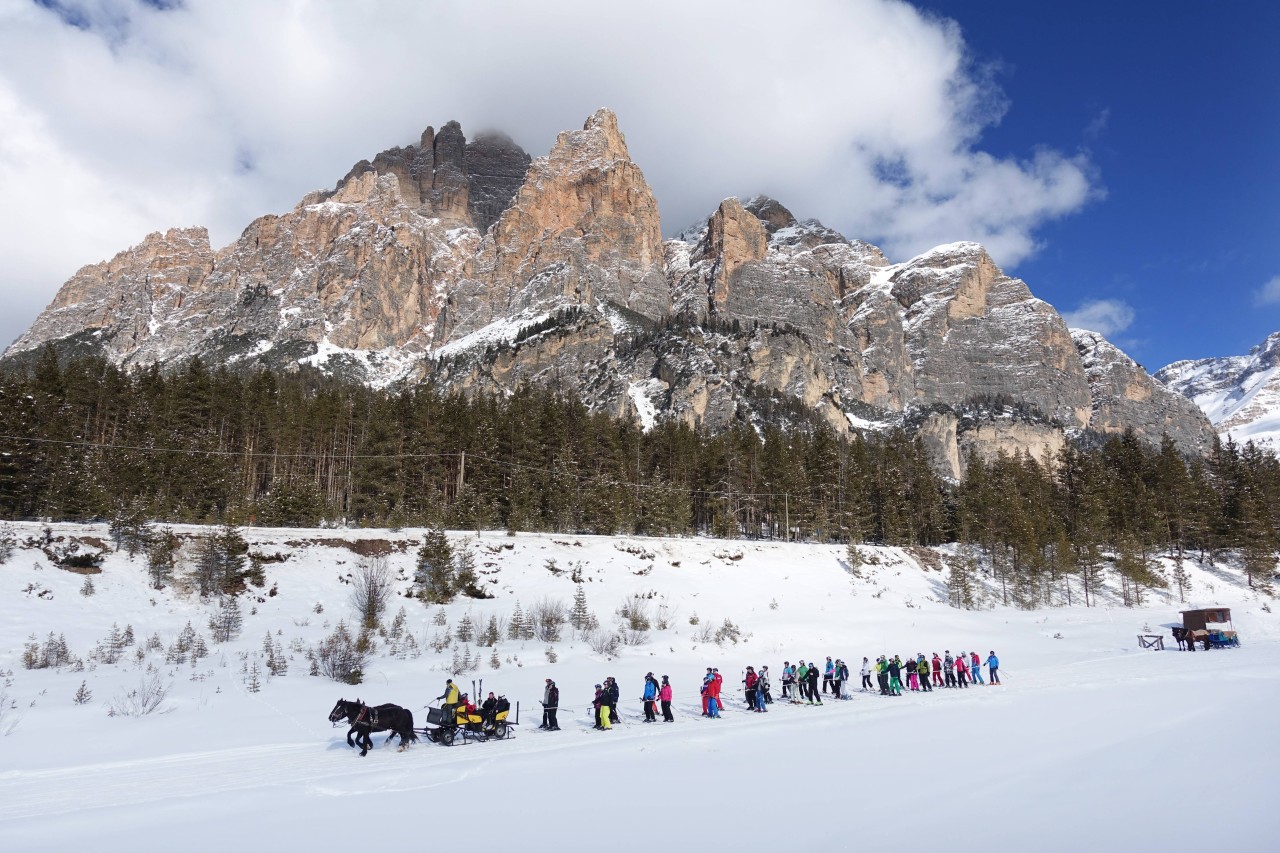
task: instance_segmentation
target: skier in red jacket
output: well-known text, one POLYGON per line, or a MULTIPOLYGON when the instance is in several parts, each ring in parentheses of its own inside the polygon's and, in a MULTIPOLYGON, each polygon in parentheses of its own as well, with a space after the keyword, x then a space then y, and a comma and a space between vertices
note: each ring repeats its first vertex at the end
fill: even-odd
POLYGON ((939 655, 935 652, 932 657, 932 662, 933 684, 938 687, 943 687, 944 683, 942 675, 942 661, 939 655))

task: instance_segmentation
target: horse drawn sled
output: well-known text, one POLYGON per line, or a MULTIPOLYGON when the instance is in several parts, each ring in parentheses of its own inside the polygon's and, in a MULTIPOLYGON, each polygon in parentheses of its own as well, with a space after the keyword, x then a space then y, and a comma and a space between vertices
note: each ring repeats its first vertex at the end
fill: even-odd
POLYGON ((1228 648, 1240 646, 1240 642, 1231 619, 1230 609, 1222 607, 1182 611, 1183 623, 1181 627, 1173 626, 1171 630, 1180 650, 1195 651, 1195 645, 1199 642, 1204 650, 1228 648))
POLYGON ((514 736, 512 729, 517 723, 510 719, 511 705, 504 696, 498 696, 491 708, 477 708, 461 702, 455 706, 428 706, 427 711, 426 727, 414 730, 432 742, 444 746, 453 746, 459 739, 464 743, 509 739, 514 736))

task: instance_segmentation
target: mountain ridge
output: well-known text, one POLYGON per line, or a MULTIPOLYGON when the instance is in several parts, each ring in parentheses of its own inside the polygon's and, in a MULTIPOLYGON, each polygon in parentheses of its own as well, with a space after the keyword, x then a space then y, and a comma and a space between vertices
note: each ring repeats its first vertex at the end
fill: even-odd
POLYGON ((1134 430, 1152 445, 1166 432, 1187 453, 1205 453, 1213 432, 1203 415, 1181 404, 1113 346, 1104 353, 1116 382, 1091 381, 1078 345, 1059 314, 1018 279, 1007 276, 978 243, 953 242, 894 265, 878 248, 794 215, 774 198, 725 199, 702 225, 664 241, 657 203, 611 112, 601 109, 578 130, 562 132, 547 155, 532 159, 506 137, 487 133, 468 143, 455 121, 354 166, 331 190, 311 192, 286 214, 259 217, 232 244, 214 251, 204 228, 172 229, 76 273, 4 358, 13 364, 50 343, 64 353, 97 352, 119 364, 180 364, 193 357, 242 367, 310 364, 376 384, 431 378, 463 393, 506 393, 527 382, 580 396, 592 409, 647 422, 666 416, 717 429, 762 419, 762 398, 794 400, 840 433, 901 424, 912 411, 932 411, 925 436, 943 473, 959 478, 969 453, 1026 452, 1049 457, 1073 432, 1134 430), (999 418, 976 430, 960 415, 970 399, 1000 397, 1043 414, 1042 422, 1011 433, 999 418))
POLYGON ((1223 440, 1230 439, 1241 445, 1249 440, 1280 449, 1280 330, 1270 335, 1246 355, 1177 361, 1158 370, 1155 376, 1169 387, 1193 401, 1205 412, 1223 440))

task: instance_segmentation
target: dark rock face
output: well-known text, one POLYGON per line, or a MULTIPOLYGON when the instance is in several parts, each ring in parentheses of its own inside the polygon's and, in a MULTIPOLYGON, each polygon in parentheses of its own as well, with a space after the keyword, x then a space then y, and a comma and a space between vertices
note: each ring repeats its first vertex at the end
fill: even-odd
POLYGON ((796 220, 791 211, 776 200, 765 196, 756 196, 743 205, 745 209, 761 220, 768 234, 772 237, 779 229, 790 227, 796 224, 796 220))
POLYGON ((523 182, 531 157, 505 134, 487 132, 468 142, 458 122, 450 120, 437 133, 431 126, 425 129, 417 146, 395 147, 379 153, 372 161, 363 160, 356 164, 338 184, 336 194, 352 180, 367 172, 397 177, 402 201, 421 215, 439 218, 449 227, 470 226, 485 232, 510 205, 523 182))
POLYGON ((475 227, 483 233, 492 225, 511 204, 524 181, 531 159, 527 153, 504 134, 490 133, 477 136, 465 149, 465 169, 468 175, 468 201, 470 218, 475 227))

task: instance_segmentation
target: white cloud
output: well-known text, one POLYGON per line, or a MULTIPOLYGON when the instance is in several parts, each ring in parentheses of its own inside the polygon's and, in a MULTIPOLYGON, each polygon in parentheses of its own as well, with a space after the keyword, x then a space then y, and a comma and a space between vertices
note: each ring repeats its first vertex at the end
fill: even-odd
POLYGON ((106 258, 154 229, 207 224, 216 247, 229 243, 254 216, 289 209, 306 190, 332 185, 355 162, 390 146, 416 141, 422 128, 457 118, 467 133, 491 127, 503 128, 535 156, 546 153, 558 131, 577 126, 600 105, 616 110, 633 156, 653 185, 669 234, 706 215, 726 196, 771 193, 801 217, 814 216, 850 236, 871 240, 900 260, 942 242, 978 240, 1006 267, 1036 251, 1038 226, 1080 209, 1097 187, 1084 157, 1047 149, 1001 159, 981 150, 982 131, 1001 119, 1005 96, 968 54, 958 27, 896 0, 820 0, 783 8, 772 0, 601 4, 598 0, 321 3, 238 0, 60 0, 61 14, 25 0, 0 0, 0 174, 7 199, 0 216, 0 256, 9 261, 3 287, 15 310, 0 321, 0 345, 16 336, 77 266, 106 258))
POLYGON ((1109 339, 1127 330, 1132 324, 1135 318, 1135 312, 1133 307, 1121 300, 1108 299, 1087 301, 1074 311, 1064 312, 1062 316, 1070 328, 1084 329, 1095 332, 1109 339))
POLYGON ((1255 303, 1258 305, 1267 305, 1280 304, 1280 276, 1275 276, 1267 282, 1255 292, 1255 303))

